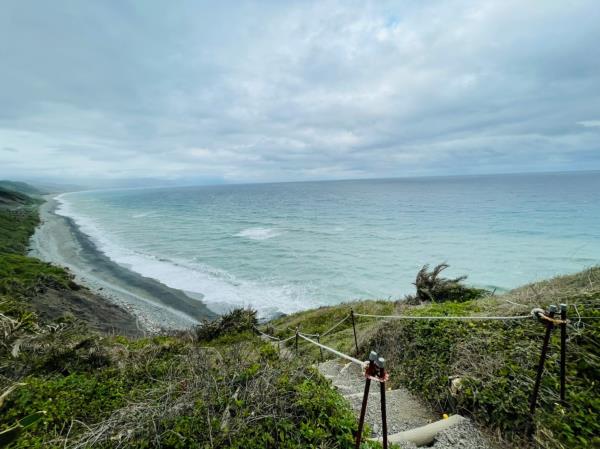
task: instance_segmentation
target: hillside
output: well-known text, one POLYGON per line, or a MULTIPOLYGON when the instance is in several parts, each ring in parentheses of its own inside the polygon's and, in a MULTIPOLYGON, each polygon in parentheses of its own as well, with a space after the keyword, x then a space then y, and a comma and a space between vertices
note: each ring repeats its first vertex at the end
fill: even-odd
MULTIPOLYGON (((360 357, 364 359, 371 349, 385 356, 391 374, 390 387, 404 386, 427 402, 440 413, 459 413, 472 418, 499 438, 501 444, 520 448, 534 446, 549 448, 591 448, 600 446, 600 423, 597 419, 600 409, 600 266, 573 275, 563 276, 521 287, 501 296, 488 296, 475 300, 409 306, 402 302, 364 301, 306 311, 276 320, 264 329, 284 338, 297 326, 305 333, 320 334, 345 317, 351 309, 358 314, 425 316, 499 316, 527 315, 535 306, 545 308, 550 304, 568 303, 571 322, 568 328, 566 404, 559 404, 559 330, 554 331, 542 384, 538 409, 535 415, 535 431, 532 442, 526 436, 531 420, 528 409, 545 328, 534 319, 509 321, 385 320, 357 317, 356 322, 360 357)), ((321 341, 350 355, 355 351, 352 326, 349 319, 321 341)), ((300 352, 310 359, 319 357, 319 349, 300 343, 300 352)))
MULTIPOLYGON (((117 332, 97 326, 92 314, 102 314, 105 302, 74 282, 68 272, 25 255, 28 238, 37 223, 35 204, 27 204, 27 213, 15 213, 24 204, 0 210, 0 292, 0 391, 14 390, 1 400, 0 432, 31 413, 46 411, 44 417, 22 430, 11 448, 126 448, 352 448, 357 424, 350 406, 312 366, 321 357, 318 348, 300 342, 298 358, 294 356, 294 340, 279 354, 276 347, 255 335, 256 313, 240 310, 187 332, 166 332, 152 337, 125 336, 129 318, 107 309, 102 321, 110 326, 123 319, 117 332)), ((525 286, 502 296, 481 295, 473 290, 454 290, 449 302, 412 305, 388 301, 363 301, 311 310, 280 318, 260 327, 264 332, 288 338, 296 327, 307 333, 321 334, 347 316, 351 308, 358 314, 419 316, 526 315, 533 308, 564 302, 571 305, 568 350, 567 404, 558 402, 558 338, 555 332, 543 381, 532 441, 527 438, 528 402, 543 335, 543 325, 532 319, 513 321, 388 321, 356 316, 359 349, 356 355, 351 320, 346 320, 320 341, 364 360, 372 348, 387 358, 391 388, 403 385, 428 403, 438 413, 460 413, 471 417, 499 440, 502 447, 593 448, 599 444, 600 379, 600 321, 576 316, 600 318, 600 267, 583 272, 525 286)), ((380 447, 375 443, 364 443, 363 447, 380 447)))
POLYGON ((352 447, 352 430, 357 426, 352 413, 324 379, 301 360, 281 360, 274 348, 256 336, 252 328, 257 322, 254 312, 238 312, 199 331, 142 338, 122 336, 127 319, 114 310, 103 310, 107 303, 73 282, 69 272, 25 255, 28 239, 38 221, 35 207, 25 213, 16 213, 17 207, 0 209, 0 390, 0 447, 16 436, 11 448, 148 447, 178 448, 201 447, 263 448, 352 447), (90 325, 105 323, 93 329, 90 325))
POLYGON ((0 184, 0 207, 5 208, 19 208, 32 205, 36 203, 36 200, 21 192, 9 189, 3 188, 0 184))
POLYGON ((4 180, 0 180, 0 189, 5 190, 16 192, 30 196, 36 196, 41 195, 45 192, 29 184, 23 182, 4 180))

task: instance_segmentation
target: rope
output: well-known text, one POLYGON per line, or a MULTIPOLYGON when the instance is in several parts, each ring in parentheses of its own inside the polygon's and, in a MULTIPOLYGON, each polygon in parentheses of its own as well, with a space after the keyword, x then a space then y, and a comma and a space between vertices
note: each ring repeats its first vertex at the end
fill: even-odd
POLYGON ((336 324, 321 335, 321 337, 325 337, 340 325, 350 318, 350 315, 347 315, 340 321, 336 324))
POLYGON ((336 350, 332 348, 317 342, 311 339, 307 336, 301 333, 298 333, 298 336, 311 343, 336 355, 358 365, 362 367, 365 366, 363 362, 355 358, 336 350))
POLYGON ((529 306, 524 304, 514 302, 504 298, 499 298, 501 299, 505 302, 516 306, 527 308, 529 308, 529 306))
POLYGON ((279 341, 277 342, 283 343, 295 338, 295 335, 293 335, 287 338, 283 339, 267 334, 261 331, 255 326, 252 327, 260 334, 274 341, 279 341))
POLYGON ((281 339, 277 337, 273 336, 272 336, 261 331, 255 326, 252 327, 260 334, 265 337, 275 341, 281 341, 281 339))
POLYGON ((509 316, 411 316, 401 315, 375 315, 354 313, 355 316, 358 316, 370 318, 395 319, 420 320, 489 320, 518 320, 531 318, 531 315, 509 316))
MULTIPOLYGON (((318 337, 321 335, 319 334, 311 334, 307 333, 303 335, 305 335, 311 337, 318 337)), ((296 329, 291 329, 293 328, 288 327, 287 330, 295 333, 296 331, 296 329)))
POLYGON ((555 325, 559 325, 568 323, 569 322, 568 320, 556 319, 548 316, 544 314, 540 314, 538 315, 537 315, 540 320, 543 320, 551 323, 555 325))

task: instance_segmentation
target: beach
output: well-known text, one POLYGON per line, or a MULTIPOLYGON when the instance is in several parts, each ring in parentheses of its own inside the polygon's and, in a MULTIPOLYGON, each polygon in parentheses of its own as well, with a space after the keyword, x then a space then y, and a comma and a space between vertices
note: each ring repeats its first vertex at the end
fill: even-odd
POLYGON ((356 299, 373 298, 400 299, 414 292, 415 273, 425 264, 449 263, 448 276, 469 275, 468 284, 499 293, 538 280, 600 264, 600 235, 597 224, 600 219, 600 203, 595 199, 600 188, 600 176, 595 173, 576 174, 545 174, 236 185, 100 190, 60 195, 58 214, 70 217, 110 261, 202 301, 212 311, 223 313, 236 307, 253 307, 261 319, 356 299))
POLYGON ((163 329, 184 329, 193 326, 202 320, 212 318, 216 315, 198 299, 192 298, 179 290, 168 287, 154 279, 140 275, 112 261, 99 250, 89 236, 83 233, 71 219, 55 213, 58 203, 54 196, 47 196, 44 204, 40 206, 40 216, 41 222, 30 241, 30 256, 67 268, 75 277, 76 282, 88 288, 110 303, 120 307, 136 317, 141 328, 150 333, 163 329))

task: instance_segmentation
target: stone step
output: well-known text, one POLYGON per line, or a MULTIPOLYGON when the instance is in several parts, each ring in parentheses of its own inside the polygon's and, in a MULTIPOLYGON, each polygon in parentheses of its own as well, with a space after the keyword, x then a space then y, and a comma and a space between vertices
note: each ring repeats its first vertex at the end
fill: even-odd
MULTIPOLYGON (((406 390, 402 389, 386 390, 386 407, 388 434, 391 442, 396 441, 409 440, 401 446, 407 449, 418 447, 415 443, 424 444, 424 441, 418 441, 423 435, 427 435, 427 443, 431 449, 487 449, 491 447, 469 420, 451 417, 447 422, 436 422, 437 417, 406 390), (432 440, 431 434, 435 434, 432 440)), ((358 418, 362 403, 365 381, 364 375, 361 368, 354 364, 339 360, 330 360, 317 365, 319 370, 345 398, 352 408, 358 418)), ((370 437, 376 439, 382 436, 380 392, 380 384, 372 381, 367 406, 365 420, 371 431, 370 437)))
MULTIPOLYGON (((433 421, 437 418, 409 393, 405 390, 401 389, 386 391, 386 410, 387 416, 388 434, 402 432, 413 428, 423 426, 433 421)), ((382 435, 381 416, 381 408, 380 395, 379 391, 370 392, 367 404, 367 409, 365 418, 365 422, 368 423, 372 431, 371 436, 377 437, 382 435)), ((363 393, 355 393, 346 398, 358 416, 359 415, 362 403, 363 393)))
POLYGON ((333 385, 343 396, 350 395, 354 395, 356 390, 354 386, 342 384, 335 384, 333 385))

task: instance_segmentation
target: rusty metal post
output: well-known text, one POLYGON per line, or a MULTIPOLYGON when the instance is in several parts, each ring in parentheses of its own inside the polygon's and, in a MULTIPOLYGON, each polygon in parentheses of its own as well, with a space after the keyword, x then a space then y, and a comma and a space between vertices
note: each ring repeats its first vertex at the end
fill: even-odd
POLYGON ((566 325, 567 315, 567 304, 560 304, 560 314, 562 323, 560 324, 561 338, 561 348, 560 371, 560 399, 563 406, 566 402, 565 398, 566 394, 566 351, 567 329, 566 325))
POLYGON ((352 310, 351 308, 350 313, 352 324, 354 337, 356 354, 358 354, 358 350, 357 337, 355 322, 355 318, 353 308, 352 310))
MULTIPOLYGON (((544 338, 535 382, 530 403, 530 412, 532 423, 536 407, 538 394, 544 368, 550 338, 554 325, 552 322, 545 322, 546 330, 544 338)), ((556 305, 550 305, 548 313, 549 317, 553 318, 557 310, 556 305)), ((530 427, 530 431, 534 430, 530 427)))
POLYGON ((360 449, 360 447, 362 436, 362 432, 364 427, 364 423, 368 398, 371 380, 368 376, 374 375, 375 367, 375 362, 377 359, 377 353, 371 351, 369 355, 369 364, 366 370, 365 377, 365 385, 359 421, 358 429, 355 442, 355 449, 360 449))
MULTIPOLYGON (((387 422, 387 418, 385 390, 385 382, 381 380, 380 385, 381 411, 382 417, 382 427, 383 449, 388 449, 388 439, 387 422)), ((375 362, 378 368, 378 375, 382 380, 385 379, 385 359, 381 357, 375 362)))

